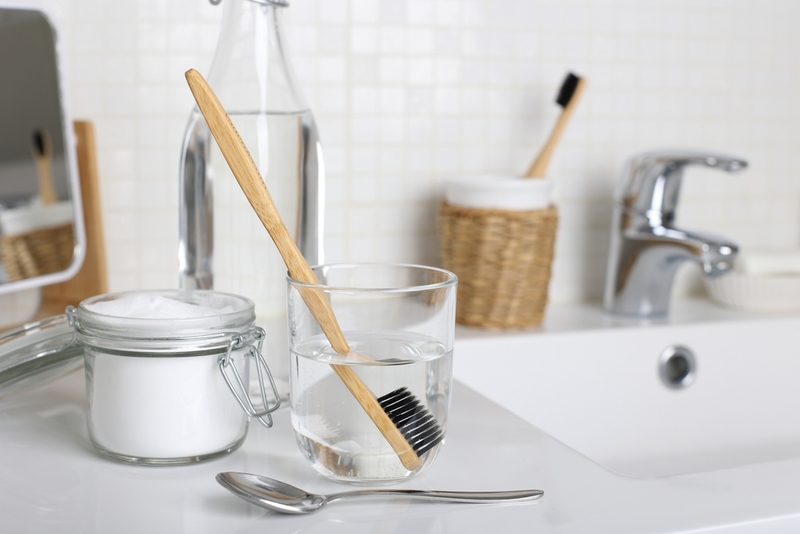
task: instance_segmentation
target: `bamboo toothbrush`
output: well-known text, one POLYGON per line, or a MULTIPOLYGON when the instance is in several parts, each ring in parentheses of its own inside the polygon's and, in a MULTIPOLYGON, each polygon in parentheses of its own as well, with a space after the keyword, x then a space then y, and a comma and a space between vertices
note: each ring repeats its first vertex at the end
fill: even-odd
POLYGON ((33 132, 31 149, 35 161, 39 182, 39 193, 41 201, 43 205, 49 205, 55 203, 58 199, 53 186, 52 179, 52 144, 49 136, 45 130, 38 129, 33 132))
MULTIPOLYGON (((249 152, 217 97, 199 72, 191 68, 185 75, 197 104, 234 175, 254 210, 272 238, 293 279, 318 285, 318 279, 295 244, 281 218, 266 186, 249 152)), ((330 364, 332 368, 395 451, 404 467, 412 472, 421 465, 420 457, 443 439, 443 435, 434 418, 405 387, 378 398, 374 395, 349 365, 330 364)), ((301 289, 301 296, 337 353, 362 360, 369 357, 351 351, 330 305, 324 294, 309 288, 301 289)))
POLYGON ((550 136, 535 159, 526 172, 525 176, 531 178, 543 178, 556 146, 577 103, 586 85, 585 79, 577 76, 569 72, 561 87, 556 100, 557 104, 563 108, 550 136))

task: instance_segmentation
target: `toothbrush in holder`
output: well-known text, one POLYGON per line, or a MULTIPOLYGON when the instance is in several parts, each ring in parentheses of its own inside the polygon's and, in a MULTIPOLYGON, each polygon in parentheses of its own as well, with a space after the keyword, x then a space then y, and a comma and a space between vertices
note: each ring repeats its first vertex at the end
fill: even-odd
POLYGON ((570 72, 565 79, 556 98, 556 103, 563 108, 555 125, 548 139, 526 172, 525 177, 532 178, 543 178, 545 174, 552 155, 586 85, 586 80, 570 72))
MULTIPOLYGON (((296 280, 319 285, 318 279, 293 241, 249 152, 219 100, 200 73, 191 68, 185 76, 198 106, 226 161, 248 200, 275 244, 291 276, 296 280)), ((443 440, 443 432, 431 413, 404 387, 377 398, 349 365, 331 364, 332 368, 393 449, 406 470, 414 471, 422 465, 421 457, 443 440)), ((373 359, 351 350, 329 302, 323 293, 308 288, 300 294, 336 353, 364 361, 373 359)))
POLYGON ((33 132, 31 148, 35 163, 39 180, 39 193, 41 201, 43 205, 49 205, 57 202, 58 198, 53 186, 52 175, 52 144, 49 134, 44 130, 38 129, 33 132))

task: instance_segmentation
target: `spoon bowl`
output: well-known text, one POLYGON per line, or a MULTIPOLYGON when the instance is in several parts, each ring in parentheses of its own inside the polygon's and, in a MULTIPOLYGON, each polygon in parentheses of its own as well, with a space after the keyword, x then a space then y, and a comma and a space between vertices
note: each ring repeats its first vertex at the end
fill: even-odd
POLYGON ((332 501, 346 498, 371 496, 376 497, 398 496, 446 502, 477 503, 499 503, 534 500, 543 496, 543 491, 534 489, 529 490, 478 492, 398 489, 367 489, 324 495, 310 493, 286 483, 266 477, 253 474, 233 472, 223 472, 216 475, 216 480, 224 487, 237 496, 254 505, 280 513, 291 514, 301 514, 313 512, 332 501))

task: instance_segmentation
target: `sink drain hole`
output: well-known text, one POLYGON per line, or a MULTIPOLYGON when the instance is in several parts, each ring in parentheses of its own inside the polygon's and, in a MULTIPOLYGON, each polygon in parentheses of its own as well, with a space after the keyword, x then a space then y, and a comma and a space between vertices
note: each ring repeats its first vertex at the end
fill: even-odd
POLYGON ((670 388, 675 389, 685 388, 693 382, 696 372, 696 363, 694 355, 690 349, 682 346, 671 346, 662 353, 659 360, 659 375, 664 385, 670 388))

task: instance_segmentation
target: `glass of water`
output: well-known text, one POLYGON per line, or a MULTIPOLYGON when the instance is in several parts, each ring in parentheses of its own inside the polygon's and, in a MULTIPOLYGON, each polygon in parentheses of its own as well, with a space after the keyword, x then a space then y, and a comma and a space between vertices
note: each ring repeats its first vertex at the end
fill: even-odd
POLYGON ((412 470, 407 469, 379 430, 334 371, 333 366, 349 366, 377 398, 405 387, 431 415, 442 432, 446 431, 452 384, 452 362, 457 278, 453 273, 432 267, 394 264, 339 264, 314 267, 320 284, 308 284, 288 278, 288 310, 291 363, 290 396, 293 431, 300 449, 318 472, 332 479, 360 483, 385 483, 401 481, 419 472, 434 459, 442 443, 421 454, 419 466, 412 470), (318 291, 324 294, 331 306, 351 350, 349 357, 336 353, 303 300, 302 292, 318 291))

